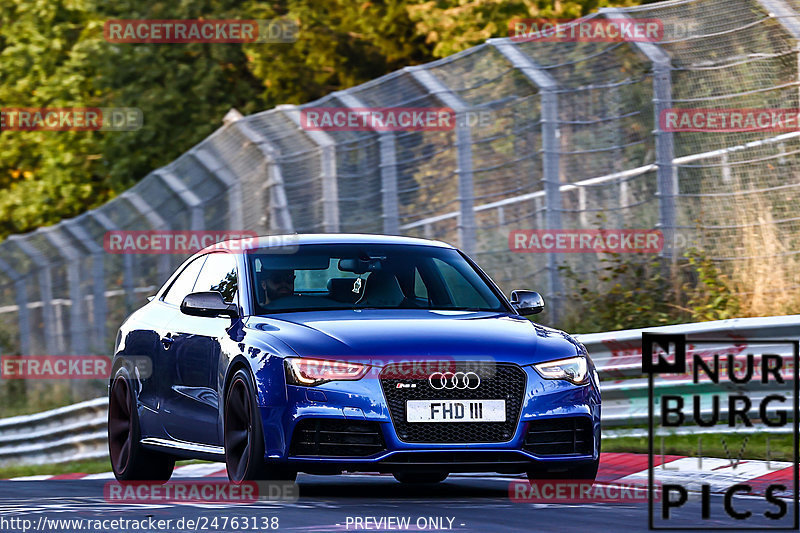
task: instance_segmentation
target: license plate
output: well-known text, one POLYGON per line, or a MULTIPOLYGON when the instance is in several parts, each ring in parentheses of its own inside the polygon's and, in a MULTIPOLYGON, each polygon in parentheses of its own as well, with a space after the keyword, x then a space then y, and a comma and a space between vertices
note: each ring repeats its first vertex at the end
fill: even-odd
POLYGON ((407 400, 406 405, 407 422, 506 422, 505 405, 505 400, 407 400))

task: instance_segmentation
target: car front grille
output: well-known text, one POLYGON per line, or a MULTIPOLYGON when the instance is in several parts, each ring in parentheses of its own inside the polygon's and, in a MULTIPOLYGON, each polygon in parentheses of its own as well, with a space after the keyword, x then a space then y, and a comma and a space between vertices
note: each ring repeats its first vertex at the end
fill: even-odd
POLYGON ((380 380, 396 432, 400 441, 412 443, 483 443, 506 442, 512 439, 519 419, 522 401, 526 386, 526 372, 515 364, 488 364, 484 362, 442 362, 441 367, 453 372, 476 372, 481 378, 480 385, 474 389, 451 389, 437 390, 431 387, 427 376, 414 375, 414 379, 402 378, 403 368, 393 364, 388 365, 381 371, 380 380), (407 422, 406 411, 406 400, 475 400, 479 399, 494 400, 505 400, 506 422, 407 422))
POLYGON ((592 420, 587 416, 561 418, 540 420, 529 422, 523 448, 531 453, 542 456, 555 455, 590 455, 593 451, 593 439, 592 420))
POLYGON ((374 455, 386 449, 380 427, 377 422, 334 419, 315 418, 301 420, 295 427, 290 448, 290 455, 294 456, 341 457, 353 457, 374 455))

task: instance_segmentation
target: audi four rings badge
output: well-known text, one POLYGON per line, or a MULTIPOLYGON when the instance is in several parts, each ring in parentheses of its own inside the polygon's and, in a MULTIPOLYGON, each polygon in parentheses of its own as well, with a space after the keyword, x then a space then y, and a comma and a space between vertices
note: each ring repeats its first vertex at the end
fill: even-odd
POLYGON ((435 372, 429 376, 429 383, 432 388, 436 390, 451 389, 468 389, 473 390, 478 388, 481 381, 479 376, 474 372, 458 372, 454 373, 450 372, 435 372))

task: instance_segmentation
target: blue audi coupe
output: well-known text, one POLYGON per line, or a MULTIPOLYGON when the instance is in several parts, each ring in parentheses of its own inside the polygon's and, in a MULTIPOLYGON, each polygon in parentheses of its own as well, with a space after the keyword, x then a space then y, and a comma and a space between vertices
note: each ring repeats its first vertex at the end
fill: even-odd
POLYGON ((402 483, 437 483, 453 472, 527 473, 530 479, 595 479, 599 459, 601 400, 597 372, 584 346, 566 333, 531 322, 526 316, 541 312, 545 303, 537 292, 514 290, 508 300, 486 273, 460 250, 441 242, 396 236, 326 234, 259 237, 248 243, 230 241, 209 247, 186 260, 148 303, 132 314, 119 329, 109 388, 108 440, 114 475, 120 480, 169 480, 176 460, 191 458, 225 462, 230 480, 294 480, 298 472, 325 474, 359 471, 390 473, 402 483), (141 360, 150 361, 148 372, 141 371, 141 360))

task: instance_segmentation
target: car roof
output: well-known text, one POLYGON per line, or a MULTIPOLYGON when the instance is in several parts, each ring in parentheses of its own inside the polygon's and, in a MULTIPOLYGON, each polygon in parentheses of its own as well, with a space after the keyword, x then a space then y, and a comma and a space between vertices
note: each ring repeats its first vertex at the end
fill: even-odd
POLYGON ((268 235, 242 239, 233 239, 209 246, 199 253, 221 248, 223 249, 242 250, 242 243, 255 238, 255 242, 247 242, 244 246, 249 249, 311 244, 390 244, 428 246, 453 249, 453 245, 440 241, 410 237, 390 235, 368 234, 323 233, 325 234, 302 234, 268 235))

